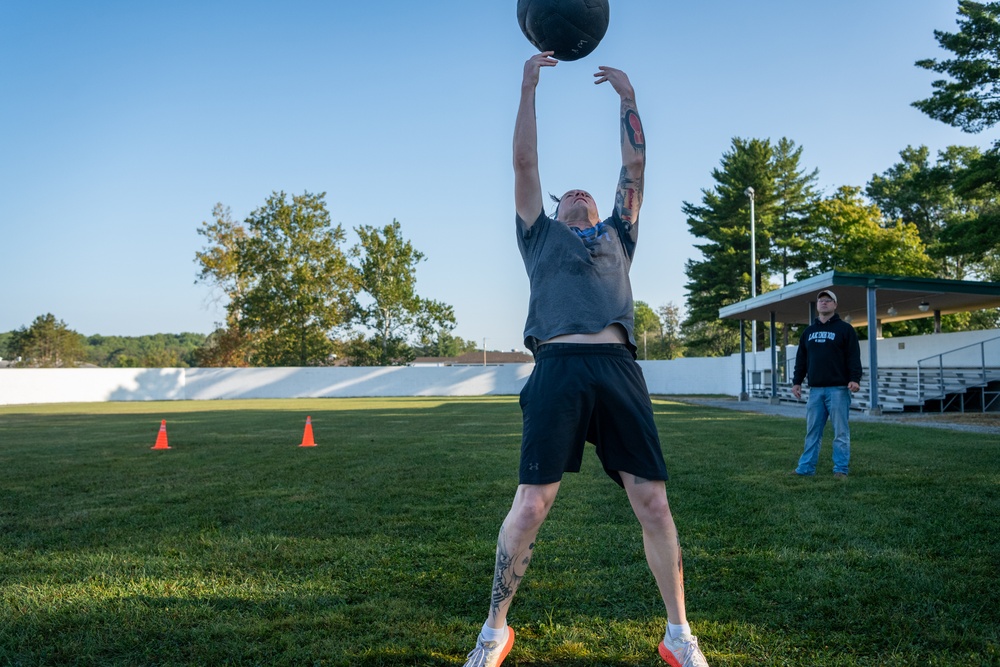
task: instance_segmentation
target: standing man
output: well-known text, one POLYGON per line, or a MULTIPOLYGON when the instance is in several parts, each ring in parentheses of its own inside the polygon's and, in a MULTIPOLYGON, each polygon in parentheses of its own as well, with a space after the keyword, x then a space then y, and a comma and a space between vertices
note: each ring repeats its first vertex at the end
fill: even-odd
POLYGON ((570 190, 559 199, 554 219, 545 215, 538 167, 535 92, 541 68, 558 64, 549 51, 535 55, 525 63, 513 145, 517 242, 529 277, 530 295, 524 337, 537 362, 519 398, 524 420, 518 486, 511 508, 499 531, 489 614, 465 667, 499 667, 514 643, 514 630, 507 626, 507 612, 533 554, 536 536, 555 500, 563 473, 579 471, 586 441, 592 442, 607 474, 624 489, 641 527, 646 558, 666 608, 668 624, 658 653, 672 667, 709 667, 686 621, 681 551, 665 490, 667 476, 647 388, 636 359, 633 326, 634 306, 628 274, 636 245, 638 213, 642 201, 645 158, 645 140, 630 81, 623 71, 601 66, 595 75, 597 84, 608 82, 619 96, 622 164, 613 213, 602 222, 592 196, 584 190, 570 190))
POLYGON ((836 312, 838 299, 833 291, 823 290, 818 293, 816 306, 818 317, 802 334, 796 356, 792 390, 796 398, 801 398, 801 383, 807 377, 810 389, 807 405, 807 430, 804 449, 794 473, 800 476, 811 476, 815 474, 819 456, 823 432, 828 418, 832 418, 834 431, 833 450, 833 471, 835 479, 846 479, 849 471, 850 449, 850 433, 848 421, 852 393, 857 392, 862 375, 859 340, 853 327, 842 320, 836 312))

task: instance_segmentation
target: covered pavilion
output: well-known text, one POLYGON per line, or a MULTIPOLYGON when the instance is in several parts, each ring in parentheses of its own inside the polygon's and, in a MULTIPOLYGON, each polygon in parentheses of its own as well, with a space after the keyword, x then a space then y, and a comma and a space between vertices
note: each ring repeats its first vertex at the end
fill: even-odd
POLYGON ((931 317, 935 319, 935 332, 940 333, 941 315, 1000 307, 1000 283, 848 273, 831 271, 719 309, 720 319, 739 319, 741 335, 742 400, 747 400, 746 379, 745 321, 770 321, 771 379, 771 398, 777 400, 777 350, 775 323, 810 324, 816 316, 816 294, 828 288, 836 293, 840 317, 854 326, 867 326, 870 333, 867 341, 870 361, 869 412, 879 415, 877 343, 883 323, 931 317))

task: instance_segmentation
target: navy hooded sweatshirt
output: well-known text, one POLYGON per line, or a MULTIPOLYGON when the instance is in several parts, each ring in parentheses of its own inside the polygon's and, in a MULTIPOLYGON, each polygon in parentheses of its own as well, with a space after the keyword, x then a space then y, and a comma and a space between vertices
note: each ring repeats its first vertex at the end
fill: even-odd
POLYGON ((853 327, 841 319, 835 312, 825 324, 817 318, 802 334, 796 356, 793 378, 793 385, 801 385, 804 378, 808 377, 808 386, 813 387, 830 387, 845 386, 850 382, 860 382, 862 375, 859 340, 853 327))

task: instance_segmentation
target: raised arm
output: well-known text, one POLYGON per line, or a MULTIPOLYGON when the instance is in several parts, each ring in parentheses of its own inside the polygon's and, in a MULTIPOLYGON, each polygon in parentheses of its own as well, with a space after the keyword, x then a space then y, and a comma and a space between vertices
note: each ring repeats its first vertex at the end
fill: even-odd
POLYGON ((632 224, 637 224, 643 195, 645 158, 645 139, 641 121, 637 111, 634 90, 626 74, 620 70, 608 67, 601 66, 596 74, 596 85, 608 81, 621 98, 621 135, 622 167, 616 195, 615 206, 622 220, 632 224))
POLYGON ((537 127, 535 113, 535 90, 537 86, 541 67, 555 66, 558 61, 551 57, 552 52, 543 52, 533 56, 525 63, 521 87, 520 102, 516 118, 513 145, 513 158, 516 212, 529 228, 534 223, 543 209, 543 200, 538 167, 537 142, 537 127))

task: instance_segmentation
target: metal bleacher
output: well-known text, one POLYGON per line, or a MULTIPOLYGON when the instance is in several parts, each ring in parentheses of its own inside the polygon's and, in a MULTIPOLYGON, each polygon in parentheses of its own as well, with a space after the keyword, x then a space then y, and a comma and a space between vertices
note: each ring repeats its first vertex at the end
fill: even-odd
MULTIPOLYGON (((893 368, 879 367, 878 404, 883 412, 924 411, 990 411, 998 408, 1000 395, 1000 368, 944 368, 935 371, 931 377, 916 367, 908 368, 893 368)), ((852 409, 866 411, 870 409, 870 377, 866 368, 860 391, 855 394, 851 405, 852 409)), ((796 399, 792 392, 790 383, 777 383, 777 398, 782 402, 803 403, 807 400, 809 389, 807 385, 802 386, 802 400, 796 399)), ((770 386, 754 388, 751 395, 755 398, 770 399, 770 386)))

